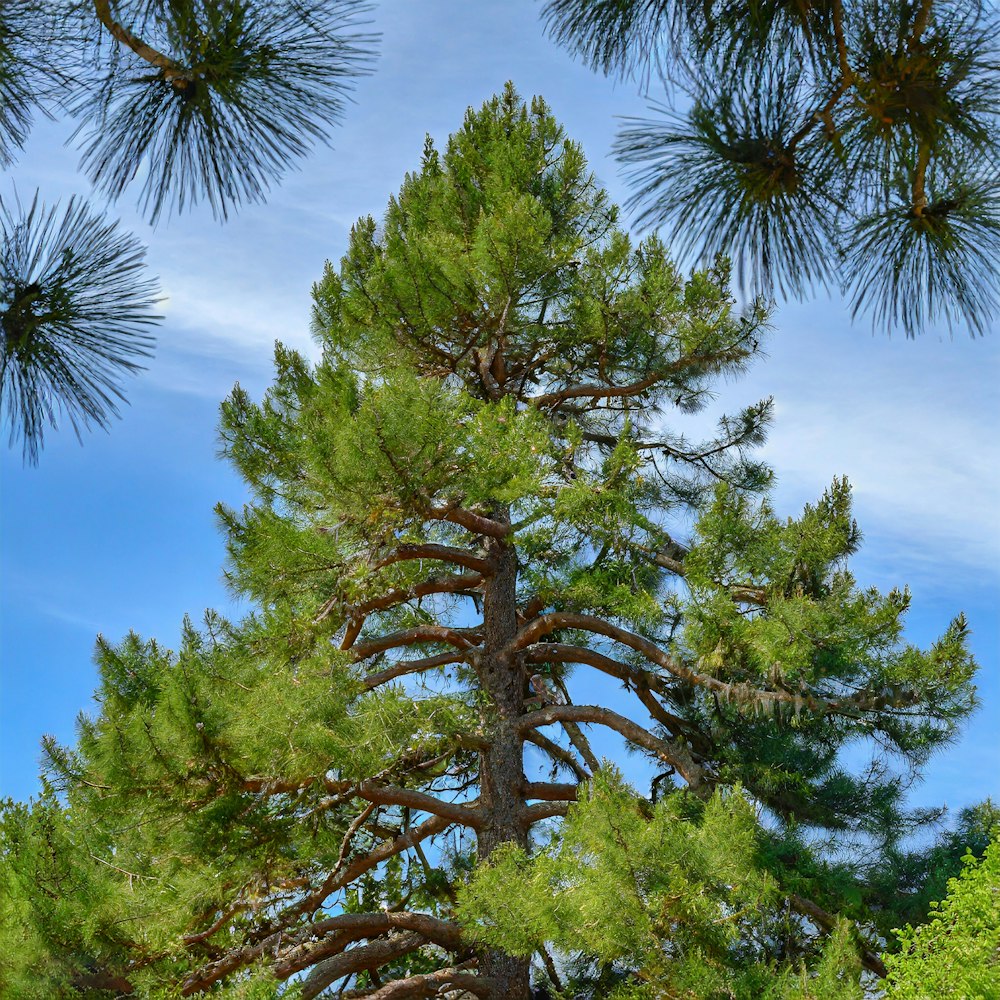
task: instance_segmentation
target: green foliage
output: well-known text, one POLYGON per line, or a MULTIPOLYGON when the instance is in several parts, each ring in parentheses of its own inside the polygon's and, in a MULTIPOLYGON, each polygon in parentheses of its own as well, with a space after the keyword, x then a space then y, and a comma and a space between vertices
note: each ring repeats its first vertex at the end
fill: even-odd
POLYGON ((639 79, 648 94, 654 78, 664 86, 664 101, 651 103, 652 118, 628 120, 619 133, 616 153, 631 173, 640 222, 667 228, 673 245, 695 260, 723 250, 734 255, 740 280, 754 289, 801 296, 812 287, 835 284, 878 324, 913 334, 933 323, 967 323, 973 333, 985 330, 998 309, 996 276, 1000 254, 1000 207, 997 200, 997 9, 985 0, 866 0, 698 2, 651 0, 548 0, 542 14, 553 37, 600 72, 639 79), (672 101, 677 92, 686 96, 679 109, 672 101))
POLYGON ((497 851, 460 892, 458 913, 472 937, 527 956, 549 945, 566 954, 583 951, 605 966, 632 969, 631 982, 599 996, 621 998, 671 997, 698 998, 820 998, 824 1000, 860 1000, 860 964, 846 923, 840 925, 826 946, 809 956, 809 972, 801 958, 776 963, 768 958, 763 942, 780 931, 782 923, 779 886, 759 860, 763 836, 755 810, 738 786, 704 801, 678 791, 648 807, 609 766, 595 779, 548 844, 529 855, 512 845, 497 851))
POLYGON ((526 999, 529 955, 555 945, 563 961, 545 972, 566 996, 856 1000, 860 963, 879 969, 864 934, 920 911, 925 887, 952 870, 953 844, 919 857, 900 844, 939 817, 905 809, 904 787, 975 705, 967 626, 961 617, 926 651, 904 642, 907 593, 859 590, 845 565, 860 543, 847 482, 837 481, 798 517, 779 520, 769 499, 770 472, 751 456, 770 420, 769 400, 724 419, 710 440, 696 443, 670 431, 670 413, 701 408, 720 378, 740 373, 757 356, 766 316, 758 304, 736 312, 725 261, 683 277, 655 238, 633 246, 576 148, 539 98, 525 107, 512 87, 467 117, 441 153, 429 144, 380 224, 359 222, 339 268, 329 265, 315 290, 319 363, 278 346, 274 384, 259 403, 237 386, 222 408, 223 445, 251 493, 242 510, 220 509, 232 589, 251 606, 240 623, 209 614, 200 630, 185 622, 176 651, 135 635, 98 643, 99 689, 93 714, 80 716, 75 746, 45 741, 47 793, 42 802, 4 809, 3 910, 17 921, 0 939, 3 976, 30 996, 68 997, 104 985, 157 1000, 208 992, 244 998, 317 997, 327 988, 430 995, 473 986, 499 1000, 526 999), (607 728, 656 770, 647 799, 595 757, 583 724, 607 728), (613 712, 593 699, 592 670, 625 686, 613 712), (910 872, 894 900, 886 872, 910 872))
MULTIPOLYGON (((103 0, 48 3, 37 0, 19 0, 0 9, 0 166, 11 163, 26 139, 34 116, 67 112, 75 118, 84 167, 97 189, 113 200, 141 176, 140 205, 154 222, 164 212, 184 210, 204 199, 221 219, 245 202, 261 202, 272 185, 340 120, 352 81, 368 69, 373 38, 356 31, 367 4, 355 0, 103 0)), ((141 277, 144 251, 137 242, 79 202, 71 201, 62 219, 39 204, 37 195, 26 212, 19 204, 0 204, 0 409, 12 443, 23 442, 25 460, 37 462, 46 429, 64 419, 77 434, 92 425, 106 428, 124 398, 120 378, 141 369, 139 359, 150 355, 154 282, 141 277)))
POLYGON ((0 201, 0 411, 10 428, 10 443, 22 442, 26 461, 37 462, 47 425, 56 428, 63 417, 78 434, 92 424, 105 428, 123 398, 120 379, 141 369, 140 359, 150 356, 153 339, 148 331, 158 318, 153 313, 155 282, 143 277, 145 250, 134 238, 72 198, 61 217, 56 207, 46 210, 36 196, 27 210, 0 201))
POLYGON ((156 53, 103 38, 84 58, 105 77, 103 87, 73 94, 68 105, 80 122, 77 134, 83 151, 83 167, 99 190, 116 199, 133 180, 140 164, 147 167, 139 202, 154 221, 166 209, 182 210, 204 197, 216 215, 223 217, 244 202, 262 201, 271 183, 280 178, 291 162, 307 153, 316 141, 324 141, 343 114, 346 90, 369 63, 371 38, 353 32, 366 5, 351 0, 261 3, 256 0, 158 0, 115 4, 113 16, 126 31, 156 53))
POLYGON ((931 903, 932 911, 927 922, 915 928, 911 926, 897 932, 899 951, 885 958, 888 969, 886 1000, 921 1000, 938 997, 968 1000, 993 1000, 1000 995, 1000 843, 994 840, 980 860, 970 853, 964 858, 965 866, 959 875, 948 882, 948 895, 940 903, 931 903))

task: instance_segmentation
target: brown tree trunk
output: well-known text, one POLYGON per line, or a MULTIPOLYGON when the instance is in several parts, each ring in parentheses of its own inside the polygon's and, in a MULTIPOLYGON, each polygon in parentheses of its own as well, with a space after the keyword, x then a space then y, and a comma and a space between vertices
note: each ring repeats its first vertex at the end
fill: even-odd
MULTIPOLYGON (((515 657, 501 652, 509 646, 517 631, 516 604, 517 560, 513 546, 501 539, 490 539, 490 554, 496 568, 486 587, 484 597, 484 640, 477 668, 479 683, 484 696, 483 725, 491 747, 480 754, 480 802, 486 821, 478 836, 477 848, 479 860, 484 860, 501 844, 512 842, 522 847, 527 847, 527 830, 523 820, 523 742, 517 731, 517 721, 523 710, 524 682, 523 673, 515 657)), ((497 950, 487 950, 480 955, 480 973, 497 981, 496 1000, 529 1000, 529 960, 516 958, 497 950)))

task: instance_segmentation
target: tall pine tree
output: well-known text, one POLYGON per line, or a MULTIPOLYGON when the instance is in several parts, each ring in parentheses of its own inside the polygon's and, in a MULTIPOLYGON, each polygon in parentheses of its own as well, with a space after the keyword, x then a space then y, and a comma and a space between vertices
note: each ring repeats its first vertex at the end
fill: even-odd
POLYGON ((98 645, 98 712, 81 717, 76 747, 46 743, 48 793, 32 806, 9 805, 3 817, 3 973, 9 995, 282 996, 528 998, 532 953, 553 984, 570 974, 574 952, 597 963, 578 975, 580 996, 657 987, 704 968, 731 992, 773 974, 788 998, 814 975, 849 997, 862 967, 885 971, 864 936, 872 927, 870 875, 899 835, 921 820, 903 813, 901 779, 941 745, 972 706, 972 665, 961 618, 926 652, 901 640, 907 595, 858 589, 844 563, 860 542, 844 480, 796 519, 779 519, 766 500, 770 473, 750 456, 771 414, 768 401, 721 420, 717 436, 696 444, 670 428, 667 413, 702 408, 720 379, 737 374, 758 355, 766 317, 758 307, 735 311, 724 262, 683 279, 655 237, 633 246, 580 153, 538 98, 526 108, 511 86, 466 119, 441 153, 431 143, 380 221, 361 219, 339 268, 329 266, 315 289, 319 364, 279 347, 275 383, 259 405, 238 387, 222 408, 223 445, 253 494, 242 510, 219 509, 231 547, 230 582, 254 609, 238 624, 209 615, 201 631, 187 624, 177 653, 135 636, 98 645), (617 752, 607 733, 649 764, 653 785, 638 795, 603 757, 617 752), (860 745, 872 752, 869 767, 851 769, 860 745), (565 901, 552 918, 544 899, 565 901))

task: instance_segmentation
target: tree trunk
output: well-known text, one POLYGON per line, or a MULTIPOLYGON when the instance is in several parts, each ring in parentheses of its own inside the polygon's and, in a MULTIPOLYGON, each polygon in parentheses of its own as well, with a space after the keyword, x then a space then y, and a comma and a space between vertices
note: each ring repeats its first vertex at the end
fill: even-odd
MULTIPOLYGON (((477 668, 479 683, 484 696, 483 725, 491 746, 480 754, 480 803, 487 820, 478 835, 477 848, 479 861, 486 860, 497 846, 510 842, 527 847, 527 830, 523 822, 523 743, 517 732, 517 721, 523 710, 524 676, 517 659, 501 652, 508 647, 517 631, 516 604, 517 559, 515 549, 507 541, 490 539, 490 554, 496 567, 495 574, 488 581, 484 596, 484 640, 477 668)), ((497 950, 487 950, 480 955, 480 973, 497 981, 496 1000, 529 1000, 529 960, 516 958, 497 950)))

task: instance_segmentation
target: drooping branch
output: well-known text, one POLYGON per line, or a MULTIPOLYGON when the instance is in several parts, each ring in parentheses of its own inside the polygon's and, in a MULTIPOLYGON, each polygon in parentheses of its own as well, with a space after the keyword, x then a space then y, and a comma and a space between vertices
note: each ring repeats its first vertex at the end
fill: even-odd
POLYGON ((374 970, 391 961, 399 959, 423 946, 427 942, 420 934, 406 933, 389 936, 327 958, 303 984, 301 995, 302 1000, 312 1000, 338 979, 366 970, 374 970))
POLYGON ((584 768, 573 754, 536 731, 533 730, 525 734, 525 740, 537 746, 555 760, 572 770, 580 781, 585 781, 592 777, 591 772, 584 768))
POLYGON ((427 559, 459 565, 485 576, 490 574, 493 568, 490 561, 467 550, 457 547, 434 543, 400 545, 378 560, 371 568, 377 570, 399 562, 427 559))
POLYGON ((397 805, 419 810, 445 818, 452 822, 475 829, 482 825, 482 815, 479 809, 473 806, 451 802, 447 802, 427 793, 397 786, 387 785, 374 781, 364 781, 350 787, 356 796, 381 805, 397 805))
POLYGON ((540 409, 554 409, 570 399, 585 398, 592 400, 615 398, 626 398, 641 394, 663 380, 671 370, 678 371, 690 366, 691 362, 687 361, 684 366, 672 366, 668 369, 657 371, 635 382, 624 385, 581 384, 530 398, 528 402, 540 409))
POLYGON ((442 666, 467 662, 467 656, 461 653, 453 653, 449 652, 413 660, 401 660, 380 671, 367 675, 362 682, 362 690, 368 692, 381 685, 399 677, 422 672, 442 666))
POLYGON ((603 636, 635 650, 679 679, 713 692, 725 701, 762 706, 780 704, 789 706, 795 712, 808 712, 818 715, 855 715, 860 712, 910 704, 906 694, 889 697, 861 692, 842 698, 829 698, 811 694, 764 688, 747 683, 728 683, 692 669, 678 659, 665 652, 649 640, 598 617, 567 612, 555 612, 540 616, 521 629, 513 645, 515 651, 523 650, 542 636, 561 629, 579 629, 603 636))
MULTIPOLYGON (((409 587, 401 587, 349 609, 347 627, 340 649, 350 649, 360 633, 368 616, 377 611, 386 611, 401 604, 434 594, 471 594, 482 586, 483 578, 479 573, 466 573, 459 576, 438 576, 409 587)), ((324 616, 322 610, 315 620, 320 622, 324 616)), ((324 609, 334 606, 328 601, 324 609)))
POLYGON ((431 642, 451 644, 461 650, 468 650, 479 644, 480 638, 479 633, 472 629, 455 629, 444 626, 432 625, 421 625, 368 640, 353 646, 352 651, 357 662, 381 652, 391 649, 431 642))
POLYGON ((697 788, 703 784, 708 776, 704 768, 695 762, 684 748, 658 738, 635 722, 601 706, 551 705, 522 717, 519 723, 519 732, 523 735, 538 727, 560 722, 590 722, 599 724, 616 731, 636 745, 648 750, 680 773, 692 788, 697 788))
POLYGON ((372 991, 348 991, 343 994, 345 1000, 401 1000, 424 1000, 435 997, 458 995, 465 996, 472 995, 483 1000, 499 1000, 496 991, 498 985, 491 978, 477 976, 465 971, 460 966, 417 975, 395 981, 372 991))
MULTIPOLYGON (((437 594, 460 594, 475 592, 483 583, 483 575, 476 573, 434 577, 406 588, 397 588, 379 597, 347 609, 348 623, 340 648, 346 650, 351 648, 358 636, 368 615, 391 608, 410 601, 437 594)), ((339 603, 339 598, 328 601, 317 615, 313 622, 322 621, 339 603)))
POLYGON ((274 964, 273 973, 278 979, 283 979, 334 955, 350 955, 353 951, 344 951, 347 945, 362 938, 373 938, 394 930, 403 930, 420 936, 422 943, 431 942, 450 951, 458 951, 462 946, 461 931, 457 924, 428 914, 403 911, 387 911, 379 913, 341 914, 311 924, 312 937, 320 940, 307 940, 295 948, 283 953, 280 961, 274 964))
MULTIPOLYGON (((831 933, 836 926, 837 918, 810 900, 793 893, 788 897, 791 905, 796 911, 812 920, 824 933, 831 933)), ((887 974, 887 969, 878 953, 869 948, 859 933, 860 955, 864 967, 884 980, 887 974)))
POLYGON ((601 764, 591 748, 589 741, 575 722, 564 720, 562 724, 568 738, 593 773, 595 773, 601 769, 601 764))
POLYGON ((659 383, 673 376, 691 369, 721 366, 728 363, 737 363, 747 357, 751 352, 747 347, 734 346, 708 355, 693 354, 685 356, 634 381, 623 385, 590 383, 580 384, 529 398, 527 402, 540 409, 552 410, 568 400, 582 398, 594 401, 605 399, 624 399, 640 395, 659 383))
MULTIPOLYGON (((212 963, 192 973, 182 984, 182 995, 186 996, 205 991, 234 971, 256 962, 267 956, 276 957, 270 971, 278 979, 284 979, 331 956, 354 956, 348 961, 361 963, 349 972, 374 967, 365 963, 382 953, 377 949, 356 948, 345 951, 354 942, 397 930, 409 931, 411 943, 398 954, 404 954, 430 941, 446 948, 457 949, 461 943, 459 927, 449 922, 424 914, 395 911, 375 914, 340 914, 296 928, 287 929, 285 924, 259 941, 228 952, 212 963)), ((382 965, 392 957, 376 961, 376 965, 382 965)))
POLYGON ((451 824, 451 820, 444 816, 432 815, 428 820, 385 842, 367 854, 354 859, 341 871, 334 870, 317 889, 282 914, 283 919, 304 912, 314 912, 333 893, 345 887, 362 875, 388 860, 418 845, 423 841, 447 829, 451 824))

